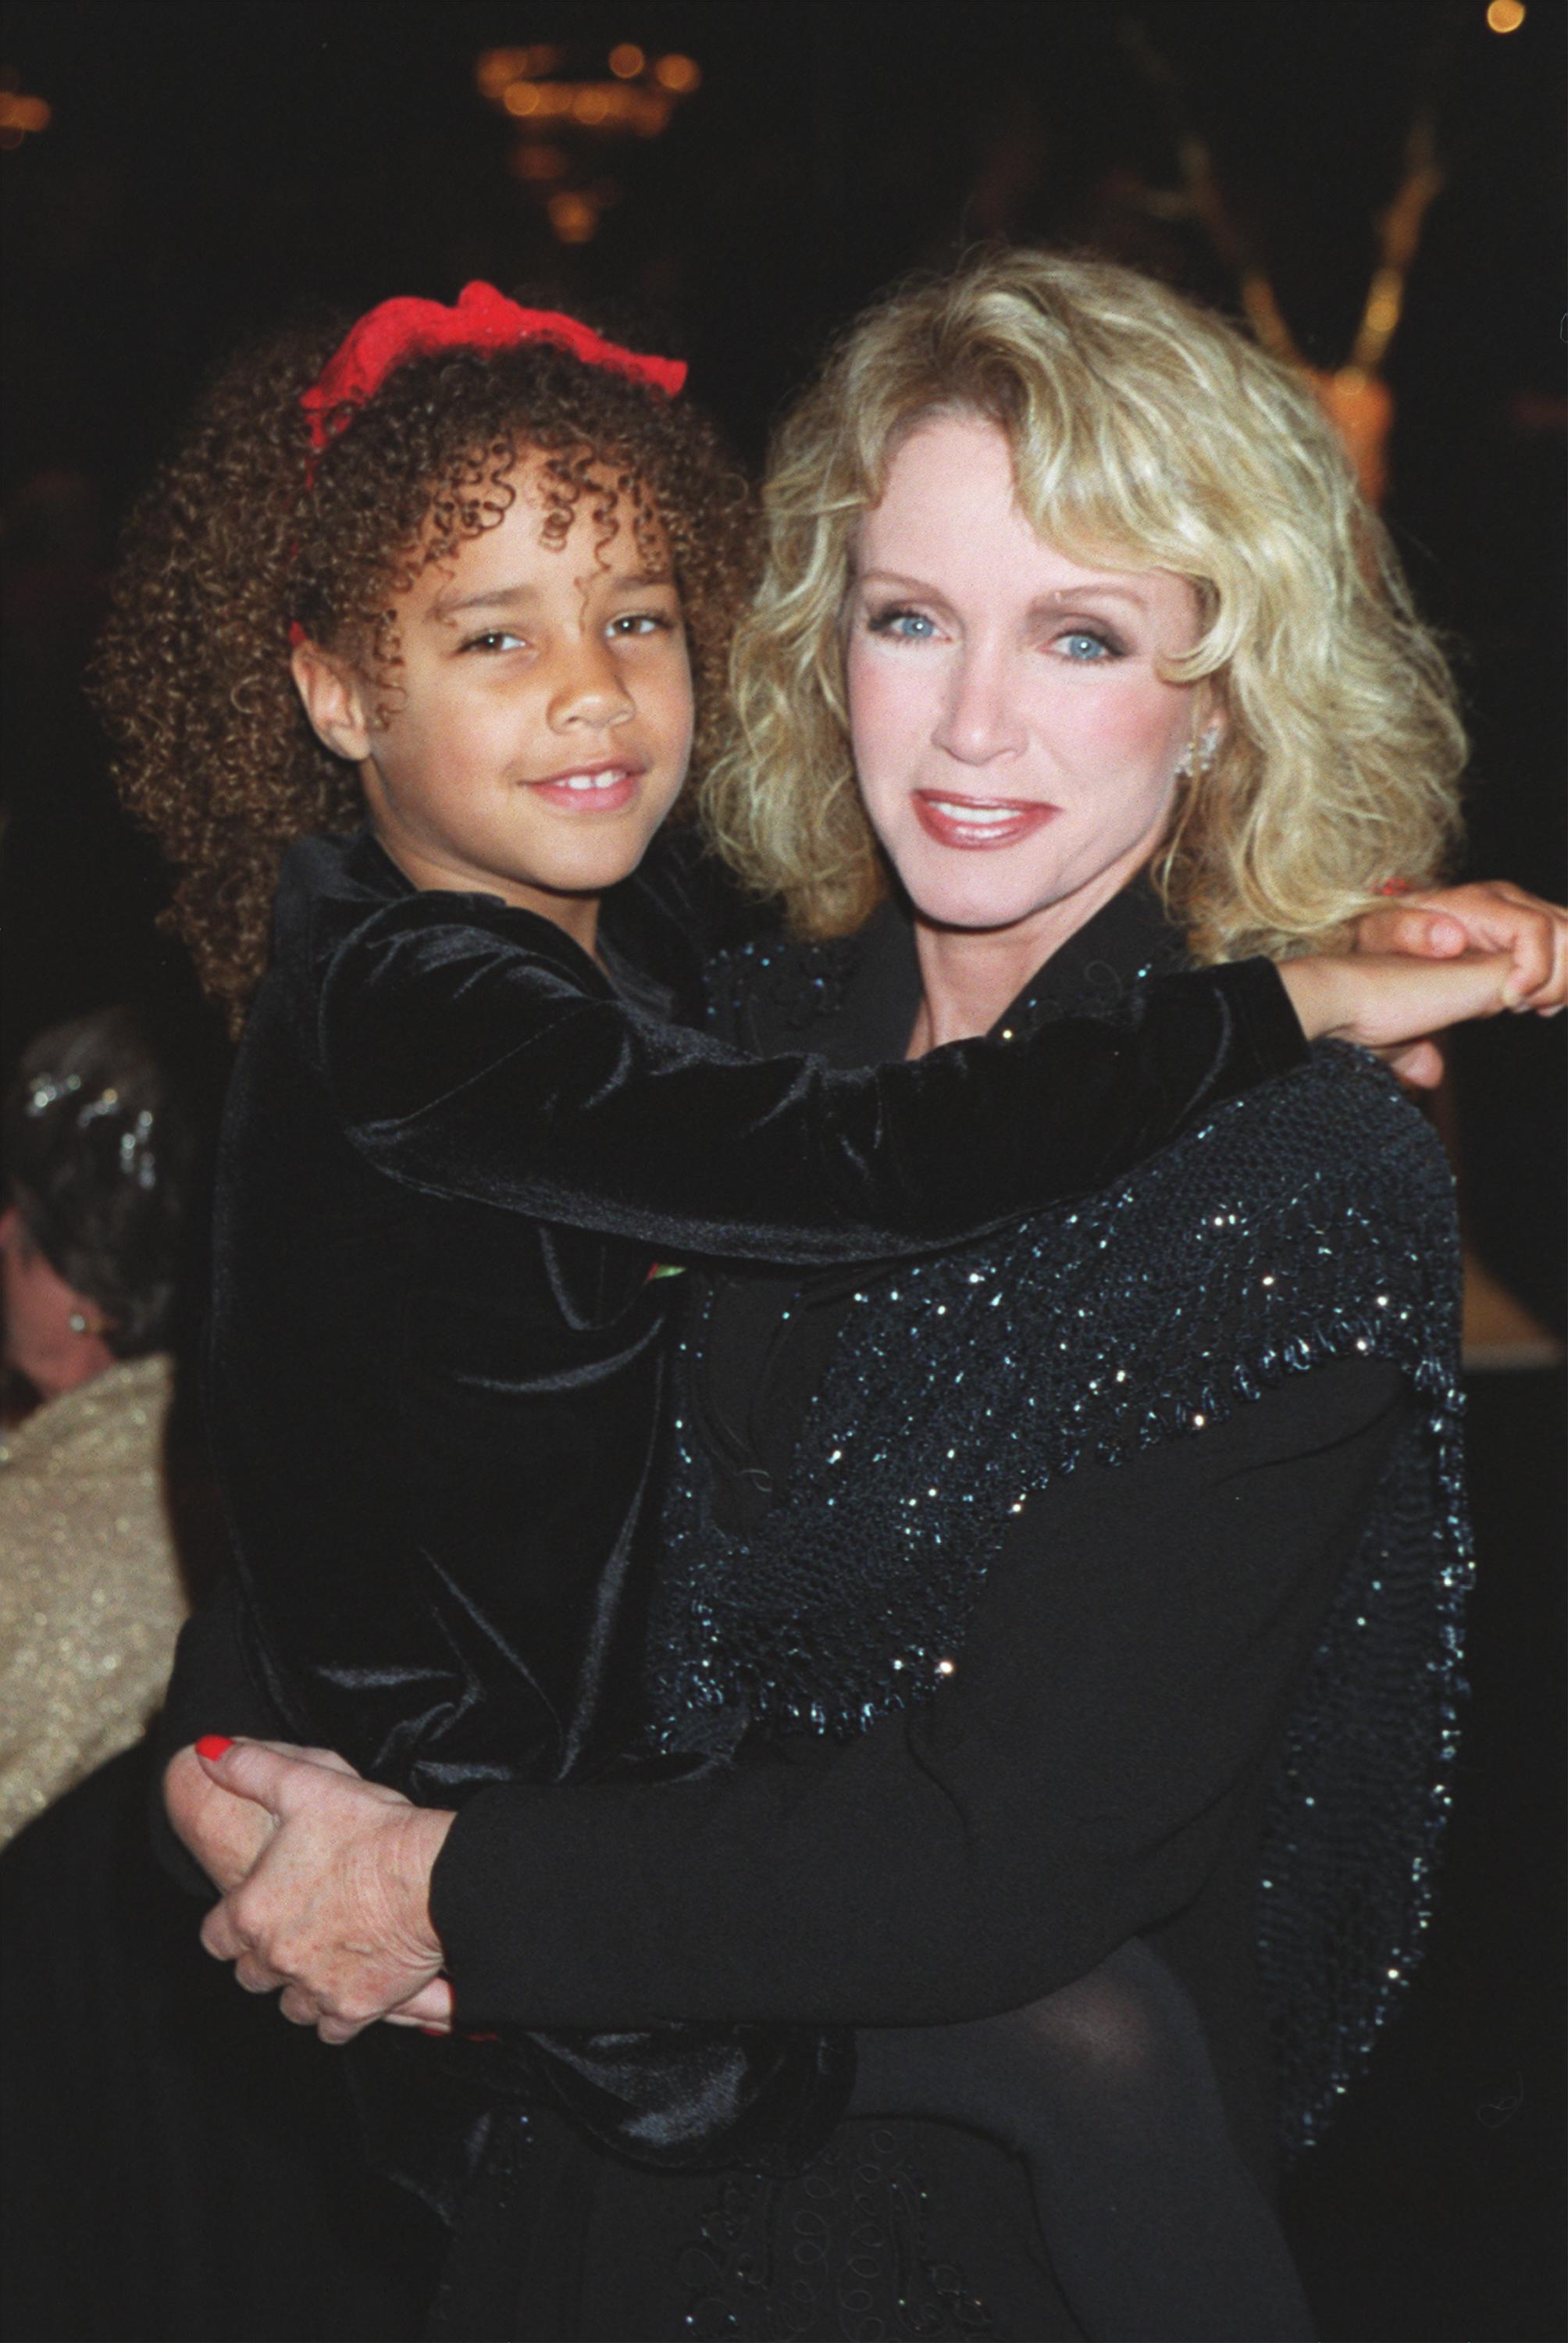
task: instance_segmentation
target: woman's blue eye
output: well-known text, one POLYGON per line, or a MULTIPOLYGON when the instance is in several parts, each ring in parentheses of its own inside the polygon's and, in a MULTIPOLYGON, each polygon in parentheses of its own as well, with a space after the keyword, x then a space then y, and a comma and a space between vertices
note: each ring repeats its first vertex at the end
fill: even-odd
POLYGON ((1101 637, 1084 630, 1076 630, 1057 639, 1069 659, 1078 663, 1096 663, 1113 655, 1110 646, 1101 637))
POLYGON ((897 608, 876 614, 869 622, 871 631, 902 641, 923 641, 930 639, 936 632, 935 621, 925 613, 905 608, 897 608))

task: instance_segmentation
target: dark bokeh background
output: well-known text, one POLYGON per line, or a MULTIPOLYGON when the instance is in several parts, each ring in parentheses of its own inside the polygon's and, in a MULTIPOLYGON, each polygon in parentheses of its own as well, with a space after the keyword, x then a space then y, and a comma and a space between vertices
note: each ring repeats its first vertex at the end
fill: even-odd
MULTIPOLYGON (((313 299, 361 308, 397 291, 450 297, 469 276, 615 301, 652 342, 691 357, 694 387, 751 460, 827 336, 890 277, 991 236, 1092 244, 1231 305, 1236 287, 1201 228, 1181 211, 1169 116, 1126 48, 1127 11, 1099 5, 770 5, 770 0, 626 5, 150 5, 24 0, 7 12, 0 85, 48 101, 51 123, 0 154, 6 212, 4 336, 7 977, 0 1071, 41 1024, 113 997, 189 995, 184 956, 154 927, 164 888, 154 853, 120 821, 77 683, 117 519, 206 367, 239 335, 313 299), (658 138, 578 146, 579 178, 619 186, 589 243, 558 242, 538 194, 508 169, 515 127, 477 91, 475 60, 494 44, 558 43, 565 73, 598 77, 614 42, 695 58, 703 78, 658 138)), ((1563 8, 1533 0, 1517 32, 1490 32, 1481 1, 1345 0, 1306 5, 1151 5, 1137 16, 1184 83, 1235 218, 1263 256, 1300 346, 1316 365, 1344 361, 1417 96, 1433 99, 1448 184, 1431 211, 1387 373, 1398 401, 1389 514, 1428 610, 1453 632, 1476 734, 1470 867, 1563 894, 1561 687, 1563 8)), ((1509 2343, 1565 2332, 1553 2237, 1560 2149, 1555 1971, 1560 1383, 1511 1375, 1476 1388, 1483 1574, 1474 1650, 1477 1698, 1442 1932, 1374 2081, 1300 2185, 1296 2219, 1331 2335, 1509 2343)), ((1464 1036, 1454 1052, 1472 1237, 1541 1318, 1563 1323, 1563 1028, 1529 1020, 1464 1036)))

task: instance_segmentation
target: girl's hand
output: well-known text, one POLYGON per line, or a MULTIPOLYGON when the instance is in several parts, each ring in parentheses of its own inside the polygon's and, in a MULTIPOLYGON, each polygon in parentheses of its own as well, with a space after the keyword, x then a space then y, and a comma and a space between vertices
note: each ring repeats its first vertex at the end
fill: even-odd
POLYGON ((439 1975, 444 1956, 427 1909, 431 1870, 454 1815, 416 1806, 395 1791, 362 1780, 330 1753, 302 1753, 257 1742, 235 1741, 218 1755, 196 1757, 216 1786, 260 1810, 267 1824, 266 1845, 249 1873, 208 1915, 201 1930, 203 1944, 216 1957, 235 1962, 237 1982, 254 1993, 283 1988, 280 2007, 292 2023, 313 2026, 325 2042, 340 2045, 377 2020, 396 2014, 401 2022, 428 2022, 446 2031, 451 1994, 439 1975))
POLYGON ((1514 962, 1508 953, 1427 960, 1404 956, 1314 955, 1284 963, 1279 970, 1308 1039, 1339 1038, 1382 1053, 1406 1079, 1422 1080, 1406 1069, 1412 1047, 1438 1056, 1427 1037, 1454 1023, 1492 1016, 1519 1004, 1513 990, 1514 962))
POLYGON ((1508 953, 1513 962, 1513 990, 1518 998, 1510 1003, 1550 1016, 1562 1009, 1568 995, 1568 912, 1506 882, 1483 882, 1407 896, 1362 916, 1352 930, 1357 952, 1453 959, 1468 950, 1508 953))

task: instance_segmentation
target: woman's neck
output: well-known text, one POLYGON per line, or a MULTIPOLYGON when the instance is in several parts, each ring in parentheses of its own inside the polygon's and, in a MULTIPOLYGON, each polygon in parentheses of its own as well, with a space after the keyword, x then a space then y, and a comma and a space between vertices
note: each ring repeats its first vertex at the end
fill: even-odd
POLYGON ((922 998, 907 1054, 913 1059, 941 1044, 987 1034, 1051 956, 1126 886, 1148 858, 1148 848, 1141 844, 1134 856, 1122 858, 1070 896, 1000 929, 958 929, 929 921, 915 909, 915 937, 922 983, 922 998))

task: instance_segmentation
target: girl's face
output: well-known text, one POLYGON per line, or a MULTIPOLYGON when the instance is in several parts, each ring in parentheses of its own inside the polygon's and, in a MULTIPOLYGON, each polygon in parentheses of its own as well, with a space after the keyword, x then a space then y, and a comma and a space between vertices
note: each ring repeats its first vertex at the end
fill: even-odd
POLYGON ((651 574, 622 499, 615 533, 603 543, 585 495, 562 543, 545 544, 537 456, 518 468, 516 499, 502 522, 423 573, 395 607, 402 660, 382 724, 376 681, 307 647, 296 653, 295 672, 310 716, 329 745, 357 761, 377 837, 417 886, 487 892, 550 918, 591 950, 598 894, 633 871, 681 788, 689 757, 693 719, 691 683, 678 598, 668 577, 651 574))
POLYGON ((853 752, 868 816, 920 915, 938 926, 991 930, 1036 923, 1055 940, 1110 898, 1155 850, 1167 821, 1176 769, 1191 741, 1193 688, 1163 681, 1158 662, 1195 640, 1199 611, 1191 587, 1171 572, 1093 570, 1070 559, 1036 533, 1016 501, 1010 446, 995 425, 965 417, 938 418, 916 432, 895 457, 881 501, 864 516, 847 618, 847 679, 853 752))

